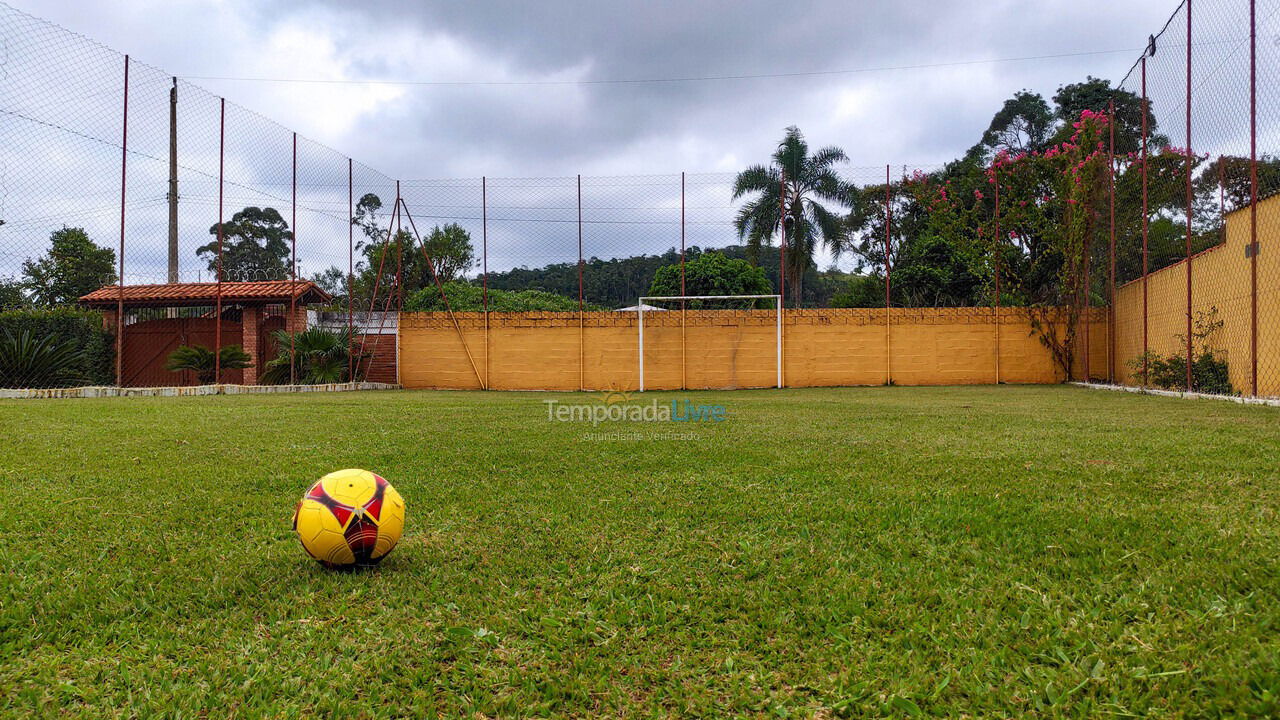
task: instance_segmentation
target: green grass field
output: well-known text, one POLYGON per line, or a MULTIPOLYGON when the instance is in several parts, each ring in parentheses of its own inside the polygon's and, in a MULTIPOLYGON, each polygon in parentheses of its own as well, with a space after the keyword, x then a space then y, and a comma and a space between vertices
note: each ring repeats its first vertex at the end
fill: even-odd
POLYGON ((1280 712, 1280 410, 1059 387, 828 389, 644 395, 724 404, 730 417, 719 424, 619 424, 597 427, 548 421, 544 399, 596 402, 589 396, 445 392, 0 402, 0 481, 0 714, 88 717, 691 716, 1266 716, 1280 712), (288 525, 295 500, 316 477, 349 465, 373 469, 395 483, 408 502, 407 536, 382 567, 364 572, 326 572, 304 554, 288 525))

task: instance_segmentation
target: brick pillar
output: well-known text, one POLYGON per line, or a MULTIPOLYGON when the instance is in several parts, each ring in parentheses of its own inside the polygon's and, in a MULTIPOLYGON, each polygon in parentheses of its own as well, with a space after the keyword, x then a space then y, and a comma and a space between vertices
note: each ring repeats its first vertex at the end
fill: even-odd
POLYGON ((251 365, 243 370, 243 382, 247 385, 257 384, 259 371, 262 361, 259 350, 259 335, 263 309, 259 306, 244 306, 242 314, 242 346, 251 359, 251 365))
POLYGON ((114 309, 106 310, 102 310, 103 322, 103 329, 111 333, 116 332, 116 317, 117 313, 114 309))
POLYGON ((288 306, 285 307, 284 312, 286 320, 286 332, 293 333, 301 332, 307 329, 307 308, 303 305, 297 305, 293 317, 290 317, 288 306))

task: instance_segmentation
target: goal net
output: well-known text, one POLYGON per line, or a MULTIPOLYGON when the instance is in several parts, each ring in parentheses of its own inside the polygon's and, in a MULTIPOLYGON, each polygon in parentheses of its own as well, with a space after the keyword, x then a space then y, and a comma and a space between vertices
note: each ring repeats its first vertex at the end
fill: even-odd
POLYGON ((718 389, 760 387, 783 387, 782 300, 780 295, 731 295, 697 296, 678 296, 640 297, 636 306, 639 355, 639 389, 718 389))

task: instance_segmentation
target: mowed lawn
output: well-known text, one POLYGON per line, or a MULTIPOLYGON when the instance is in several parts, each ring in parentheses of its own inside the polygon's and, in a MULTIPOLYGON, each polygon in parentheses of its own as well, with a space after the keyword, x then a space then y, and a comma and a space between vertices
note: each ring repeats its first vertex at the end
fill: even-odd
POLYGON ((1057 387, 889 388, 650 394, 631 402, 682 400, 727 407, 724 423, 590 423, 548 422, 544 400, 597 403, 599 395, 444 392, 0 402, 0 715, 152 717, 629 716, 1263 716, 1280 712, 1280 410, 1057 387), (371 572, 327 572, 305 555, 288 524, 295 501, 315 477, 348 466, 384 474, 407 498, 407 536, 387 561, 371 572))

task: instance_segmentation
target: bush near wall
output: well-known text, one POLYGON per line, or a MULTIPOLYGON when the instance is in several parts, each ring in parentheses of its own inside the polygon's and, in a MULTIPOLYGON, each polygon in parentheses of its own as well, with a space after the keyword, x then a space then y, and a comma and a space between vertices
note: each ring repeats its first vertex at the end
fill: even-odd
MULTIPOLYGON (((488 307, 493 312, 529 312, 534 311, 573 312, 579 309, 578 299, 539 290, 506 291, 490 288, 488 292, 488 307)), ((484 310, 484 292, 482 287, 461 281, 449 281, 442 286, 449 300, 449 308, 456 312, 475 312, 484 310)), ((447 308, 440 295, 440 289, 431 285, 412 294, 404 300, 404 310, 412 312, 444 312, 447 308)), ((604 308, 588 304, 586 310, 600 310, 604 308)))
POLYGON ((0 329, 7 330, 15 336, 25 331, 38 338, 53 336, 60 339, 73 341, 77 347, 83 349, 83 365, 80 369, 91 385, 111 385, 115 384, 114 367, 114 336, 103 329, 103 319, 101 313, 70 307, 46 309, 17 309, 0 312, 0 329))

